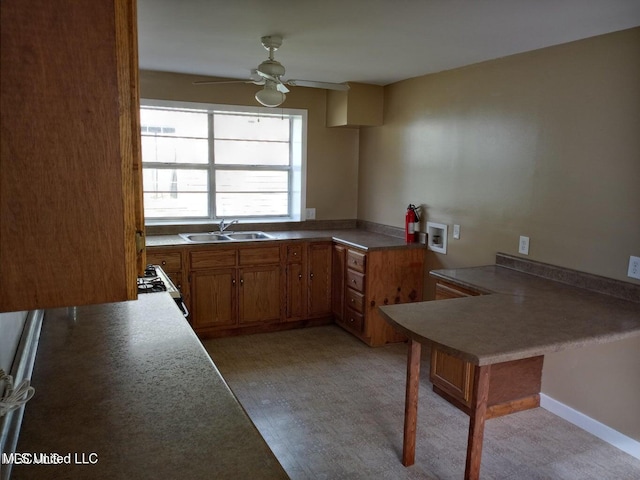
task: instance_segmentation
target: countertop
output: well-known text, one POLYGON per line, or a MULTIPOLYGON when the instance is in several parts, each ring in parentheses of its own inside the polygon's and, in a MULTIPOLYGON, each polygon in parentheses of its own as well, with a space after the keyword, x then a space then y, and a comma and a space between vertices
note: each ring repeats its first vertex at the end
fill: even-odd
MULTIPOLYGON (((364 250, 369 251, 384 249, 407 248, 421 248, 426 249, 426 245, 418 243, 407 244, 402 238, 360 229, 340 229, 338 230, 302 230, 280 231, 267 231, 268 235, 275 237, 271 240, 255 240, 250 242, 257 244, 269 242, 305 240, 306 241, 333 241, 364 250)), ((249 242, 198 243, 189 242, 178 235, 154 235, 146 237, 146 247, 193 246, 222 246, 227 247, 245 244, 249 242)))
POLYGON ((510 269, 499 265, 432 271, 431 275, 477 291, 486 295, 379 307, 381 313, 391 324, 411 338, 423 343, 434 342, 445 352, 478 365, 485 365, 531 357, 576 347, 613 341, 640 335, 640 303, 622 299, 510 269))
POLYGON ((71 478, 148 479, 166 478, 185 479, 287 479, 287 475, 233 394, 170 296, 163 292, 143 295, 136 301, 63 309, 48 310, 45 315, 32 381, 37 393, 27 405, 16 452, 71 454, 71 465, 13 465, 13 479, 71 478), (98 460, 95 464, 75 464, 76 460, 98 460))

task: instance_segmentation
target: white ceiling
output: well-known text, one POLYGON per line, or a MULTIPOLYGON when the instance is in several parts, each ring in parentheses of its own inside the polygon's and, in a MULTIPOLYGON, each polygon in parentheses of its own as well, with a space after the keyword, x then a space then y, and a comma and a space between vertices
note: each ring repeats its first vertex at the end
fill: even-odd
POLYGON ((640 25, 640 0, 296 0, 138 0, 139 60, 142 69, 244 79, 268 56, 260 42, 261 35, 280 34, 285 40, 275 56, 287 69, 286 78, 336 82, 350 81, 384 85, 409 78, 633 27, 640 25))

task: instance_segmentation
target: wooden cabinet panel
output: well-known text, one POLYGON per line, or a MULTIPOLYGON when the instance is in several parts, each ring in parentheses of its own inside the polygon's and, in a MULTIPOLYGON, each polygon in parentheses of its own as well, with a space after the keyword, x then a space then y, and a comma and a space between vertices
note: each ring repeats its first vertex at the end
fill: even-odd
POLYGON ((236 265, 237 251, 234 249, 217 249, 213 250, 197 251, 190 253, 190 270, 200 270, 212 268, 231 267, 236 265))
POLYGON ((236 294, 237 288, 236 269, 220 269, 212 271, 191 273, 192 291, 191 299, 192 311, 192 322, 194 329, 236 325, 236 294))
POLYGON ((345 310, 345 315, 343 324, 351 330, 359 334, 363 332, 364 324, 364 315, 353 310, 347 307, 345 310))
POLYGON ((297 243, 295 244, 287 245, 286 250, 286 259, 288 263, 302 262, 303 252, 303 243, 297 243))
POLYGON ((308 317, 311 318, 331 315, 331 277, 332 245, 331 241, 321 243, 310 243, 308 247, 308 317))
POLYGON ((131 0, 96 0, 91 2, 34 0, 1 1, 0 49, 2 80, 0 116, 1 129, 0 187, 0 277, 3 281, 0 293, 0 312, 121 301, 137 298, 136 278, 144 259, 144 241, 137 249, 136 232, 144 232, 142 209, 136 20, 135 2, 131 0))
POLYGON ((435 300, 440 300, 444 299, 457 298, 480 295, 480 292, 469 289, 440 280, 438 280, 435 287, 435 300))
POLYGON ((352 309, 360 313, 364 313, 364 307, 365 297, 363 294, 356 291, 348 287, 345 297, 346 297, 346 303, 347 307, 352 309))
POLYGON ((365 275, 361 273, 354 271, 349 268, 346 275, 347 276, 346 283, 347 287, 355 290, 361 292, 365 292, 365 275))
POLYGON ((456 398, 468 407, 471 405, 473 370, 473 365, 463 360, 449 355, 434 347, 432 351, 430 371, 431 382, 445 392, 456 398))
POLYGON ((280 265, 262 267, 244 268, 240 270, 239 311, 239 324, 271 321, 276 321, 280 319, 281 315, 280 309, 281 305, 280 265))
POLYGON ((292 263, 286 266, 286 320, 299 320, 305 317, 305 313, 306 285, 302 263, 292 263))
POLYGON ((148 264, 160 265, 165 272, 180 272, 182 269, 182 256, 180 252, 158 252, 148 251, 146 256, 148 264))
POLYGON ((332 261, 332 292, 331 296, 332 300, 332 312, 335 318, 339 321, 343 319, 344 313, 346 270, 346 247, 337 244, 333 246, 332 261))
POLYGON ((357 271, 363 273, 366 271, 366 254, 361 252, 356 251, 352 249, 349 249, 347 255, 347 266, 349 269, 357 271))
POLYGON ((245 248, 239 250, 239 265, 246 266, 278 263, 280 262, 280 249, 277 245, 272 247, 267 247, 245 248))

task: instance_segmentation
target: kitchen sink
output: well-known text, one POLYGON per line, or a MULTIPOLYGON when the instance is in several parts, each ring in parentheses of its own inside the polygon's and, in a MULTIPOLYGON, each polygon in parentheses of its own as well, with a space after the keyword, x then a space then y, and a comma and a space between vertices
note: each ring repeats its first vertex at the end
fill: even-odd
POLYGON ((227 233, 226 236, 233 240, 256 240, 273 239, 274 237, 263 232, 255 231, 249 232, 239 232, 227 233))
POLYGON ((178 235, 190 243, 212 243, 236 241, 266 240, 275 238, 261 231, 251 231, 249 232, 238 232, 218 233, 214 232, 206 233, 192 233, 188 234, 184 233, 178 235))
POLYGON ((179 234, 182 238, 190 242, 199 243, 226 242, 232 240, 225 235, 216 233, 196 233, 194 234, 179 234))

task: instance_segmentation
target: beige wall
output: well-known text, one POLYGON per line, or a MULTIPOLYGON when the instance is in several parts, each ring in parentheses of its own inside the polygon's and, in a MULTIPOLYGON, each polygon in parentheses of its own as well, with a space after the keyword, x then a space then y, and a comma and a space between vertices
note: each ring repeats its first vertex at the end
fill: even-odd
MULTIPOLYGON (((361 130, 358 211, 359 219, 401 227, 407 203, 423 204, 428 220, 461 226, 461 240, 452 240, 450 228, 448 255, 429 254, 429 268, 469 266, 493 263, 496 251, 517 254, 518 235, 530 236, 530 259, 637 283, 625 276, 630 255, 640 256, 640 28, 629 30, 396 83, 385 88, 385 125, 361 130)), ((640 338, 546 357, 542 390, 550 396, 640 441, 640 338), (610 365, 616 372, 610 376, 596 365, 610 365), (616 362, 609 361, 615 351, 616 362)))
MULTIPOLYGON (((325 127, 326 109, 326 90, 298 87, 292 87, 282 107, 308 109, 308 138, 306 206, 316 208, 316 218, 320 220, 353 219, 357 214, 358 129, 325 127)), ((204 78, 172 73, 140 71, 141 96, 144 98, 239 105, 260 106, 253 97, 259 87, 251 84, 203 86, 194 86, 191 82, 204 78)))

